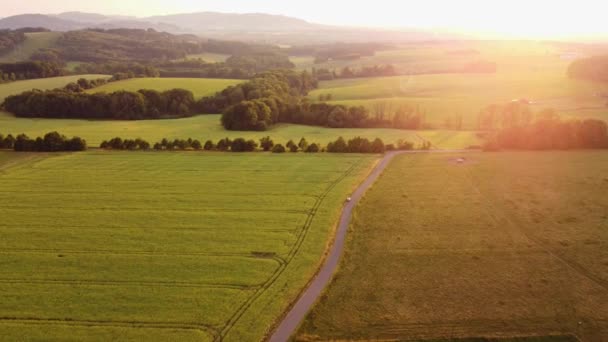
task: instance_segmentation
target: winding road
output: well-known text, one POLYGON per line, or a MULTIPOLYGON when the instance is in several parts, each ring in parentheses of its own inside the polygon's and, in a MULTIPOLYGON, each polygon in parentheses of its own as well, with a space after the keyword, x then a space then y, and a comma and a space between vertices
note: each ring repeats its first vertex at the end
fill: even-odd
POLYGON ((320 296, 324 289, 329 284, 338 265, 344 248, 346 235, 351 218, 353 210, 365 193, 375 182, 396 155, 407 154, 434 153, 465 153, 474 151, 472 150, 431 150, 429 151, 395 151, 387 153, 384 156, 368 176, 359 186, 351 196, 351 201, 345 203, 340 219, 336 234, 335 240, 323 265, 310 284, 280 323, 269 339, 270 342, 285 342, 294 334, 302 321, 320 296))

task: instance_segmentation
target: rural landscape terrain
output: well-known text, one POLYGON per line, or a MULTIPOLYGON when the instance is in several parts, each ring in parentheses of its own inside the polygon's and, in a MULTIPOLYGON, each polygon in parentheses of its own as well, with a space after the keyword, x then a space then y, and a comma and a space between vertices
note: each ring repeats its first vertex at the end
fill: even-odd
POLYGON ((543 342, 608 341, 608 43, 607 32, 594 32, 593 38, 573 36, 487 36, 444 29, 367 27, 315 22, 284 15, 199 12, 176 14, 168 10, 110 15, 75 11, 66 4, 62 13, 39 9, 0 17, 0 341, 312 341, 543 342))

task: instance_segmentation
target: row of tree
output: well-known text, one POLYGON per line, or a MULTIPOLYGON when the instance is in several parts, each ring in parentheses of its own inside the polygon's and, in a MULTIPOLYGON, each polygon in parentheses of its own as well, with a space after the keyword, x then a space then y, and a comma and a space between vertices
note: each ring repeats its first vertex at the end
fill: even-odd
MULTIPOLYGON (((341 137, 335 141, 328 144, 326 148, 317 143, 310 143, 303 137, 297 143, 290 139, 285 145, 276 143, 268 136, 260 139, 259 143, 251 139, 239 138, 234 139, 224 138, 215 143, 209 139, 203 144, 198 140, 190 138, 186 139, 163 139, 152 146, 146 141, 142 139, 122 139, 118 137, 101 143, 100 148, 111 150, 150 150, 167 151, 180 150, 211 151, 252 152, 260 150, 267 152, 280 153, 290 152, 295 153, 299 152, 312 153, 324 152, 337 153, 381 153, 392 150, 410 150, 415 147, 412 143, 401 140, 396 144, 385 145, 380 138, 371 141, 366 138, 357 137, 347 141, 341 137)), ((430 149, 430 145, 422 145, 426 146, 430 149)))
POLYGON ((83 63, 75 67, 75 72, 78 74, 89 74, 126 75, 130 78, 141 77, 160 77, 160 70, 153 65, 136 62, 123 62, 109 61, 111 62, 87 63, 83 63))
POLYGON ((530 123, 517 126, 503 128, 494 133, 488 140, 484 148, 487 150, 510 149, 538 150, 567 149, 578 149, 582 148, 591 149, 603 149, 608 148, 608 125, 604 121, 592 119, 584 120, 562 120, 557 117, 542 117, 530 123))
POLYGON ((121 91, 110 93, 98 93, 92 94, 71 92, 62 89, 44 91, 34 90, 7 97, 4 102, 3 108, 19 117, 66 118, 110 119, 123 120, 157 119, 163 116, 184 117, 192 115, 196 110, 196 104, 192 92, 182 89, 174 89, 161 92, 153 90, 141 90, 137 92, 121 91))
POLYGON ((87 145, 85 140, 79 137, 68 138, 65 136, 57 132, 50 132, 43 137, 31 138, 24 134, 17 135, 17 137, 14 137, 10 134, 5 137, 0 133, 0 149, 12 149, 21 152, 51 152, 74 151, 83 151, 87 149, 87 145))

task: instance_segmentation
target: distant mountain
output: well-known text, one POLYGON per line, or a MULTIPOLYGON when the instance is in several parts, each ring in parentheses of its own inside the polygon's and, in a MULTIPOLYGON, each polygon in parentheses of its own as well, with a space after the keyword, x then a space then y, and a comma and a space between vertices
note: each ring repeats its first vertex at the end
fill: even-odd
POLYGON ((91 24, 92 23, 99 23, 111 19, 107 16, 95 13, 75 12, 64 12, 53 16, 55 17, 66 20, 75 22, 91 24))
POLYGON ((82 27, 82 24, 74 21, 68 20, 46 15, 38 14, 23 14, 0 19, 0 29, 16 29, 26 27, 43 27, 53 31, 66 31, 78 29, 82 27))
POLYGON ((147 29, 151 28, 158 31, 177 32, 185 31, 176 25, 161 23, 156 23, 131 17, 111 16, 106 16, 92 13, 74 12, 67 12, 56 15, 28 14, 18 15, 0 19, 0 29, 16 29, 26 27, 43 27, 55 31, 69 31, 90 28, 98 28, 109 29, 116 28, 147 29))
POLYGON ((94 28, 112 29, 117 28, 149 29, 176 34, 188 33, 216 39, 244 41, 285 45, 330 43, 337 42, 400 42, 454 38, 442 33, 438 34, 424 30, 393 30, 330 26, 311 23, 301 19, 279 15, 255 13, 244 14, 205 12, 156 16, 141 18, 122 16, 108 16, 94 13, 74 12, 66 12, 55 15, 25 14, 0 19, 0 29, 15 29, 25 27, 43 27, 55 31, 67 31, 94 28))
POLYGON ((297 31, 319 29, 325 26, 310 23, 304 20, 285 16, 255 13, 241 14, 222 13, 212 12, 202 12, 198 13, 180 14, 161 16, 156 16, 144 18, 142 20, 159 23, 167 23, 179 26, 192 32, 203 33, 209 31, 248 31, 273 32, 297 31))

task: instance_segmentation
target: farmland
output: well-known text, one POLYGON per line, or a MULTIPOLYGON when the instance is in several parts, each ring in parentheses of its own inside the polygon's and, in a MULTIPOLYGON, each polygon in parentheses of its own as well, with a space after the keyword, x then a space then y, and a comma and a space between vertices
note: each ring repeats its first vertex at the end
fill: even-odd
POLYGON ((0 63, 11 63, 28 60, 37 50, 51 47, 61 36, 61 32, 38 32, 36 33, 26 33, 27 38, 24 43, 19 46, 18 48, 7 54, 0 56, 0 63))
POLYGON ((3 266, 0 271, 0 301, 2 305, 0 335, 9 340, 56 339, 110 339, 203 341, 221 337, 228 341, 261 339, 273 323, 314 272, 328 243, 343 200, 367 173, 376 157, 353 155, 246 155, 179 153, 117 153, 91 152, 50 156, 0 152, 0 177, 2 185, 0 244, 3 266))
POLYGON ((103 86, 89 90, 88 93, 103 92, 112 92, 120 90, 133 91, 137 91, 141 89, 150 89, 160 91, 168 90, 176 88, 181 88, 189 90, 193 92, 195 98, 199 98, 211 95, 228 87, 242 82, 242 80, 216 79, 194 78, 137 78, 127 80, 109 83, 103 86))
MULTIPOLYGON (((301 328, 298 337, 303 340, 358 339, 406 340, 553 335, 576 335, 584 341, 605 341, 608 337, 608 230, 608 198, 604 195, 608 189, 608 155, 602 152, 585 152, 515 153, 471 153, 464 164, 456 163, 457 155, 437 154, 398 156, 358 206, 349 234, 345 256, 335 279, 301 328)), ((568 338, 538 338, 543 341, 564 340, 568 338)))
MULTIPOLYGON (((534 101, 533 110, 552 108, 564 116, 582 118, 590 117, 608 119, 608 110, 605 99, 595 96, 608 90, 607 85, 567 79, 566 71, 571 61, 560 57, 560 50, 549 44, 530 42, 479 42, 461 46, 415 46, 395 50, 381 51, 372 57, 366 57, 348 64, 328 65, 321 64, 314 67, 340 68, 347 65, 355 68, 362 65, 393 64, 403 74, 430 73, 425 75, 420 75, 359 79, 345 79, 322 82, 320 88, 310 94, 310 99, 317 99, 321 95, 331 94, 333 103, 349 105, 363 105, 373 110, 377 103, 386 103, 389 112, 394 112, 399 105, 421 108, 430 124, 440 127, 448 116, 462 116, 465 129, 476 129, 477 115, 484 107, 493 104, 503 104, 515 99, 525 98, 534 101), (435 71, 473 62, 478 60, 490 61, 497 64, 497 74, 436 73, 435 71), (471 51, 471 55, 450 54, 459 51, 471 51)), ((302 62, 305 58, 298 58, 293 60, 303 68, 313 67, 302 62)))
POLYGON ((266 132, 251 132, 227 131, 220 125, 220 115, 204 115, 181 119, 130 121, 107 121, 17 118, 9 114, 0 112, 0 133, 6 134, 10 133, 15 134, 25 133, 31 136, 41 136, 51 131, 58 131, 69 136, 79 136, 87 140, 89 146, 98 146, 102 141, 118 136, 122 138, 142 138, 154 143, 164 138, 175 139, 183 139, 189 137, 203 141, 210 139, 216 142, 220 139, 241 137, 257 140, 263 137, 270 136, 275 142, 284 144, 290 140, 298 140, 304 136, 309 142, 316 142, 324 145, 335 140, 340 136, 350 139, 359 136, 373 139, 380 137, 387 143, 396 143, 399 138, 419 145, 424 139, 432 142, 438 148, 463 148, 480 143, 474 132, 460 131, 412 131, 393 129, 336 129, 321 127, 287 124, 277 125, 266 132))
POLYGON ((0 102, 3 102, 7 96, 19 94, 25 91, 36 89, 44 90, 58 88, 62 88, 71 82, 75 82, 81 78, 93 79, 100 78, 109 78, 109 76, 103 75, 80 75, 76 76, 69 76, 38 79, 27 80, 7 83, 5 84, 0 84, 0 102))

